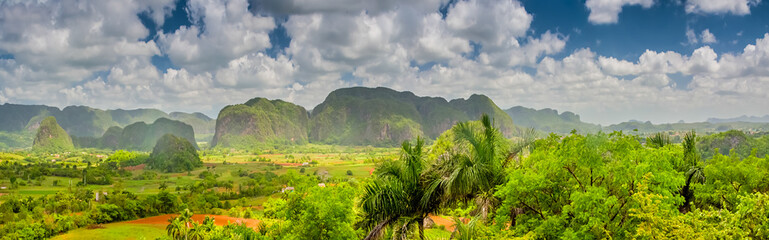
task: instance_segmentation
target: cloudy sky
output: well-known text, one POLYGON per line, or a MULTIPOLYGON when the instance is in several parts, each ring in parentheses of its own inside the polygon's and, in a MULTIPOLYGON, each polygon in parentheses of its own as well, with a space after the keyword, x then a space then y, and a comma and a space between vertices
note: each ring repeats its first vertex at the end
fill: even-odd
POLYGON ((287 100, 311 109, 334 89, 353 86, 383 86, 430 96, 465 98, 474 93, 489 95, 503 109, 518 105, 572 111, 581 114, 583 121, 606 124, 635 119, 655 122, 702 121, 709 117, 769 114, 769 3, 758 0, 435 0, 120 0, 79 1, 75 0, 0 0, 0 103, 43 104, 56 106, 85 105, 106 109, 151 107, 169 111, 198 111, 214 117, 222 107, 256 97, 287 100))

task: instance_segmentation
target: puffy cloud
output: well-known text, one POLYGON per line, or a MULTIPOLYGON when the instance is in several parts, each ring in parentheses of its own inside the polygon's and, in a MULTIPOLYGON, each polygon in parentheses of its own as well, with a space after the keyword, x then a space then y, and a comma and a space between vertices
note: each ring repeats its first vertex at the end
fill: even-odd
POLYGON ((3 19, 0 24, 0 48, 13 55, 17 63, 33 71, 46 71, 50 75, 56 75, 55 79, 38 79, 36 80, 78 82, 96 71, 105 71, 125 57, 147 58, 160 52, 153 41, 148 42, 136 41, 147 36, 149 32, 138 19, 137 13, 148 11, 153 13, 153 18, 162 15, 173 2, 169 0, 159 1, 66 1, 46 1, 28 2, 24 1, 20 2, 5 1, 0 4, 0 15, 3 19))
POLYGON ((302 0, 256 0, 252 2, 257 8, 266 13, 287 15, 296 14, 313 14, 317 13, 332 14, 357 13, 363 11, 367 11, 375 14, 392 10, 396 8, 408 7, 427 12, 436 11, 442 4, 446 4, 448 0, 424 0, 420 1, 400 0, 380 1, 382 0, 328 0, 324 1, 302 0))
POLYGON ((186 69, 175 70, 173 69, 169 69, 164 75, 162 81, 163 86, 168 90, 172 92, 189 94, 194 92, 203 90, 211 88, 212 84, 212 77, 210 73, 194 74, 189 73, 186 69))
POLYGON ((568 38, 559 34, 555 34, 547 31, 538 38, 528 37, 527 43, 522 46, 515 45, 491 51, 481 53, 479 57, 480 61, 487 64, 491 64, 503 67, 507 67, 536 64, 540 57, 560 52, 565 46, 568 38))
POLYGON ((217 83, 224 87, 251 88, 271 88, 287 86, 293 83, 293 75, 297 70, 295 65, 286 57, 281 55, 274 59, 262 53, 257 53, 244 56, 240 58, 230 61, 227 68, 223 68, 217 71, 215 77, 217 83))
POLYGON ((286 50, 296 62, 308 71, 320 73, 338 71, 352 71, 354 65, 365 64, 381 57, 386 57, 394 52, 399 28, 394 24, 397 13, 391 12, 374 16, 362 12, 357 15, 323 15, 319 14, 292 16, 284 25, 292 39, 290 46, 286 50), (326 26, 336 26, 330 29, 326 26))
POLYGON ((654 0, 587 0, 585 4, 590 11, 588 18, 589 22, 596 24, 610 24, 618 22, 618 16, 624 6, 639 5, 645 8, 650 8, 654 4, 654 0))
POLYGON ((605 73, 612 75, 619 76, 630 75, 634 75, 639 73, 641 69, 631 62, 625 60, 621 60, 611 57, 607 57, 601 56, 598 60, 598 64, 605 73))
POLYGON ((497 1, 488 1, 471 0, 457 2, 448 12, 446 19, 447 26, 454 31, 457 35, 469 40, 480 43, 485 47, 489 48, 493 48, 509 46, 519 46, 516 38, 525 36, 533 18, 518 1, 505 0, 497 1))
POLYGON ((423 27, 414 45, 410 50, 413 56, 414 60, 421 64, 426 62, 437 61, 445 62, 451 59, 459 58, 464 54, 473 50, 468 40, 454 35, 446 25, 440 14, 435 13, 424 16, 421 23, 423 27))
POLYGON ((705 29, 701 34, 701 39, 703 43, 707 44, 712 43, 716 43, 717 41, 715 36, 711 33, 709 29, 705 29))
MULTIPOLYGON (((202 111, 213 116, 222 106, 242 102, 254 97, 280 98, 309 108, 321 102, 330 91, 349 86, 383 86, 424 95, 456 98, 478 93, 489 95, 502 108, 518 105, 580 112, 584 120, 602 123, 620 122, 630 118, 669 121, 704 118, 715 109, 722 114, 750 114, 759 109, 768 109, 769 66, 769 34, 744 47, 742 53, 718 53, 708 46, 701 46, 688 53, 647 50, 636 59, 602 56, 589 49, 578 49, 560 56, 570 38, 554 29, 533 31, 530 26, 534 18, 517 0, 464 0, 449 4, 446 0, 416 1, 364 1, 254 0, 250 4, 244 0, 191 0, 188 11, 194 25, 159 35, 156 41, 141 42, 150 33, 135 16, 142 11, 159 24, 174 6, 172 1, 133 0, 129 1, 1 3, 0 52, 12 55, 13 59, 0 59, 0 102, 37 103, 57 105, 81 104, 104 108, 152 107, 176 111, 202 111), (291 40, 287 48, 274 54, 264 52, 271 47, 268 33, 276 28, 281 23, 291 40), (157 70, 150 59, 155 55, 167 55, 176 68, 157 70)), ((652 7, 654 0, 612 1, 590 0, 585 4, 590 8, 591 23, 615 23, 623 6, 652 7)), ((690 45, 717 41, 709 29, 688 30, 690 45)))
POLYGON ((686 0, 686 13, 697 13, 720 14, 724 14, 728 13, 736 15, 745 15, 750 14, 750 7, 755 6, 759 4, 761 0, 686 0))
POLYGON ((270 17, 257 16, 248 11, 248 2, 244 0, 191 0, 188 5, 188 10, 194 25, 188 27, 184 26, 172 33, 167 34, 159 33, 158 38, 162 49, 176 65, 187 68, 195 72, 212 71, 225 65, 233 59, 239 58, 246 54, 253 53, 270 47, 269 32, 276 27, 274 20, 270 17))

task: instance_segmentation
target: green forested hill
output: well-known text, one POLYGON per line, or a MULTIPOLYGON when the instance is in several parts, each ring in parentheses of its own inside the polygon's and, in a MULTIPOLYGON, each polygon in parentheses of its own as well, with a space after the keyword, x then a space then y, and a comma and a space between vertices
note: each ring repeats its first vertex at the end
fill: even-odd
POLYGON ((227 106, 220 111, 216 124, 216 131, 211 146, 243 148, 255 147, 266 143, 270 144, 277 143, 287 144, 300 143, 306 143, 309 123, 308 112, 303 107, 280 100, 269 100, 262 98, 255 98, 241 104, 227 106))
POLYGON ((417 136, 424 136, 434 139, 440 134, 450 128, 457 122, 478 119, 482 113, 488 114, 494 119, 495 123, 505 135, 510 136, 515 128, 512 120, 487 97, 482 95, 474 95, 467 99, 456 99, 449 102, 442 98, 426 97, 419 97, 410 92, 400 92, 386 88, 373 88, 355 87, 335 90, 328 95, 324 102, 314 108, 311 115, 310 141, 333 144, 374 145, 394 145, 404 140, 413 138, 417 136))
POLYGON ((104 110, 83 106, 69 106, 62 109, 41 105, 6 104, 0 105, 0 148, 20 148, 32 146, 27 136, 33 135, 43 119, 49 116, 55 117, 62 128, 70 135, 81 140, 89 138, 98 138, 105 134, 110 127, 124 127, 137 122, 151 123, 160 118, 166 118, 184 122, 192 126, 195 131, 206 142, 213 135, 215 120, 200 113, 187 113, 173 112, 169 114, 156 109, 143 109, 125 110, 121 109, 111 110, 104 110))
POLYGON ((748 134, 738 130, 731 130, 724 132, 700 137, 696 146, 703 158, 711 158, 716 154, 727 155, 731 156, 736 153, 736 157, 745 158, 752 155, 753 157, 764 158, 769 152, 769 135, 765 135, 761 136, 748 134))
POLYGON ((199 157, 193 142, 191 142, 183 137, 179 137, 172 134, 165 134, 157 139, 147 163, 150 168, 160 170, 166 172, 175 172, 190 171, 197 167, 201 167, 203 164, 199 157))
POLYGON ((555 110, 547 108, 538 110, 521 106, 517 106, 506 110, 505 111, 512 119, 517 126, 530 127, 545 132, 553 132, 562 134, 571 132, 573 130, 585 133, 593 133, 601 130, 600 125, 582 122, 579 115, 567 111, 560 114, 555 110))
POLYGON ((33 143, 33 150, 41 152, 62 152, 74 150, 74 146, 70 137, 57 123, 56 117, 47 117, 41 122, 33 143))
POLYGON ((137 122, 129 125, 124 128, 116 127, 110 127, 100 138, 86 137, 75 137, 74 140, 77 146, 83 148, 125 149, 130 150, 149 151, 153 148, 160 137, 166 134, 172 134, 184 138, 197 148, 195 140, 195 134, 191 126, 180 121, 172 120, 165 118, 159 118, 151 124, 147 124, 144 122, 137 122))

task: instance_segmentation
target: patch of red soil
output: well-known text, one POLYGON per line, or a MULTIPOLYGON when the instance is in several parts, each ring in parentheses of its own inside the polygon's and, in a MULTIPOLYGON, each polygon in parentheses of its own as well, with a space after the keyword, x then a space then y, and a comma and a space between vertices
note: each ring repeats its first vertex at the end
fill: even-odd
MULTIPOLYGON (((206 216, 213 217, 215 220, 215 224, 219 226, 227 225, 229 221, 229 223, 240 224, 245 223, 248 228, 257 229, 260 222, 259 220, 253 219, 238 218, 220 215, 196 214, 192 216, 192 220, 199 223, 202 223, 206 216)), ((125 222, 131 224, 145 224, 166 225, 170 222, 167 221, 174 218, 178 216, 178 214, 167 214, 158 216, 134 220, 125 222)))
POLYGON ((146 166, 146 164, 141 164, 139 165, 127 167, 122 168, 129 171, 143 170, 146 166))
MULTIPOLYGON (((455 225, 453 220, 449 219, 439 216, 430 214, 428 216, 436 225, 445 226, 445 229, 450 232, 453 232, 455 228, 455 225)), ((467 222, 466 219, 463 219, 463 222, 467 222)))

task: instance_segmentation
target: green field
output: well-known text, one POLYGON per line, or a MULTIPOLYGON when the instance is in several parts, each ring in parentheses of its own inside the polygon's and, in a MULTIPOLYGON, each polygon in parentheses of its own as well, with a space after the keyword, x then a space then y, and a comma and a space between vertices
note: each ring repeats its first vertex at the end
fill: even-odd
POLYGON ((97 228, 92 229, 86 228, 75 229, 64 234, 58 235, 52 238, 54 240, 100 240, 104 239, 121 240, 150 240, 162 237, 166 235, 166 232, 163 225, 141 224, 115 223, 101 225, 97 228))

